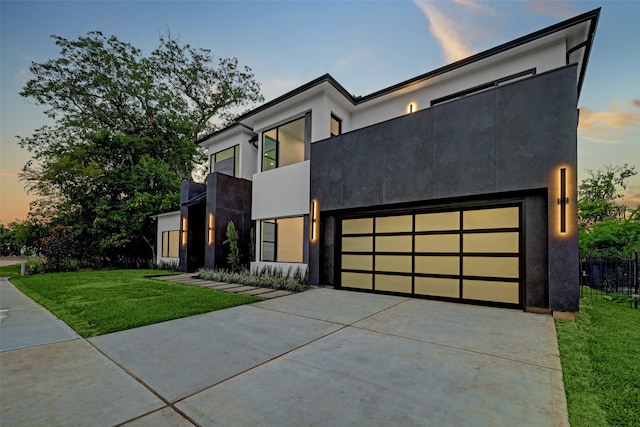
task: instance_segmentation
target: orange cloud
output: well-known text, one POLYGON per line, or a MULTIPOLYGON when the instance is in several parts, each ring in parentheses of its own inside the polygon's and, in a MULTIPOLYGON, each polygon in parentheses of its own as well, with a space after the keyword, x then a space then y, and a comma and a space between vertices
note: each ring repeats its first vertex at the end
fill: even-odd
MULTIPOLYGON (((460 26, 448 18, 430 2, 422 0, 414 0, 414 4, 423 12, 430 24, 430 31, 440 45, 444 54, 445 60, 449 63, 468 57, 473 53, 472 49, 463 39, 462 33, 459 30, 460 26)), ((467 0, 459 0, 458 3, 463 5, 474 4, 474 2, 467 0)))
POLYGON ((582 137, 588 140, 599 143, 608 144, 614 144, 619 143, 621 138, 632 135, 636 135, 640 136, 640 111, 633 111, 640 108, 640 100, 634 99, 626 105, 622 105, 618 103, 611 104, 610 111, 594 111, 585 107, 580 107, 580 117, 578 129, 582 137))
POLYGON ((626 194, 628 195, 624 195, 620 202, 625 205, 631 209, 635 209, 636 207, 640 206, 640 194, 626 194))

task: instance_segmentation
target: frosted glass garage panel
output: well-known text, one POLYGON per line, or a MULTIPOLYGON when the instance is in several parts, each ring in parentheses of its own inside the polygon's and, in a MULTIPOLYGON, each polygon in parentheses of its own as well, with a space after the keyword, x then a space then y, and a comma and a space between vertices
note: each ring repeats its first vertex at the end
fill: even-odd
POLYGON ((519 283, 515 282, 501 282, 487 281, 465 280, 463 282, 463 298, 468 299, 486 301, 508 303, 515 304, 519 304, 519 283))
POLYGON ((375 289, 379 291, 383 291, 405 293, 411 293, 412 287, 412 281, 411 277, 404 276, 384 275, 376 274, 375 279, 375 289))
POLYGON ((505 208, 500 208, 463 211, 463 229, 479 229, 502 228, 512 228, 519 227, 519 211, 518 207, 509 207, 505 208))
POLYGON ((410 256, 381 255, 376 255, 375 262, 375 267, 376 271, 396 272, 411 273, 412 271, 412 257, 410 256))
POLYGON ((463 274, 466 276, 480 276, 489 277, 512 278, 519 278, 519 259, 516 257, 470 257, 468 256, 463 258, 463 274))
POLYGON ((460 228, 460 213, 456 211, 457 212, 446 212, 438 213, 420 214, 415 216, 415 231, 434 231, 457 230, 460 228))
POLYGON ((380 217, 376 218, 376 233, 388 233, 411 232, 413 229, 413 215, 403 215, 405 216, 400 216, 380 217))
POLYGON ((376 236, 376 252, 412 252, 412 238, 411 234, 406 236, 376 236))
POLYGON ((356 288, 361 289, 368 289, 370 290, 374 287, 372 286, 373 280, 373 274, 359 273, 341 272, 341 285, 344 287, 356 288))
POLYGON ((428 274, 459 275, 460 273, 460 258, 452 256, 415 256, 415 273, 428 274))
POLYGON ((343 234, 369 234, 373 233, 373 218, 363 218, 361 219, 353 219, 343 220, 342 225, 342 230, 343 234))
POLYGON ((373 255, 342 255, 342 269, 351 270, 364 270, 371 271, 373 268, 373 255))
POLYGON ((460 238, 459 234, 438 234, 434 235, 415 235, 415 252, 459 252, 460 248, 460 238))
POLYGON ((373 237, 369 236, 370 237, 342 237, 342 252, 372 252, 373 248, 373 237))
POLYGON ((433 296, 456 298, 460 298, 460 283, 458 279, 437 278, 425 277, 415 277, 414 284, 415 294, 433 296))
POLYGON ((463 237, 463 246, 464 252, 475 252, 498 253, 519 253, 519 233, 515 232, 506 232, 504 233, 491 233, 465 234, 463 237))

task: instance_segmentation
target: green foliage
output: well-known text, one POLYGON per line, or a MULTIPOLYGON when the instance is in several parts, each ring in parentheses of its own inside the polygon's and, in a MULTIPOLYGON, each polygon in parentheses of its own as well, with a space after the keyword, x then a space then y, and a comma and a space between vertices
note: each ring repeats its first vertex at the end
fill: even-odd
POLYGON ((214 290, 151 279, 146 276, 157 274, 157 270, 104 270, 66 273, 57 273, 43 274, 27 277, 12 278, 11 282, 26 294, 73 328, 77 332, 85 338, 207 312, 259 301, 256 297, 220 292, 214 290))
POLYGON ((640 400, 640 366, 637 362, 640 355, 640 330, 637 326, 640 321, 640 311, 623 304, 594 299, 581 299, 581 312, 577 314, 575 322, 556 321, 556 325, 570 422, 573 427, 610 426, 630 426, 640 425, 640 414, 637 405, 640 400))
POLYGON ((640 252, 640 222, 633 217, 629 219, 617 219, 607 218, 602 221, 593 224, 591 230, 587 230, 583 227, 580 228, 579 237, 580 250, 592 256, 613 257, 621 257, 634 252, 640 252))
POLYGON ((50 235, 42 243, 43 254, 45 257, 45 262, 43 266, 44 270, 50 272, 56 272, 67 271, 72 268, 72 250, 74 243, 74 237, 71 228, 59 225, 50 230, 50 235))
POLYGON ((27 182, 28 189, 41 197, 32 209, 34 216, 51 221, 51 225, 71 226, 79 242, 73 249, 74 257, 87 264, 134 265, 146 264, 155 252, 155 225, 150 215, 177 209, 179 205, 181 180, 190 178, 194 168, 206 159, 194 142, 200 134, 213 130, 210 119, 227 120, 242 107, 263 99, 249 68, 239 66, 236 59, 213 59, 210 51, 180 44, 169 35, 161 37, 158 48, 146 56, 132 45, 98 32, 90 32, 75 40, 52 36, 60 50, 58 58, 41 63, 33 63, 30 69, 34 76, 23 88, 21 95, 47 107, 46 114, 55 121, 53 125, 40 127, 33 135, 20 138, 20 145, 32 153, 33 159, 23 169, 21 178, 27 182))
POLYGON ((250 232, 249 253, 249 261, 255 261, 256 259, 255 253, 256 241, 256 236, 255 227, 251 227, 250 232))
POLYGON ((227 256, 227 260, 230 268, 232 272, 239 272, 243 270, 243 266, 241 258, 241 254, 239 244, 239 235, 233 221, 228 221, 227 227, 226 234, 227 239, 222 243, 229 246, 229 252, 227 256))
POLYGON ((308 280, 308 272, 293 268, 286 271, 269 266, 265 266, 260 270, 250 274, 229 272, 224 270, 214 270, 200 269, 198 272, 198 277, 204 280, 208 280, 241 285, 246 286, 269 288, 279 290, 286 290, 292 292, 300 292, 309 289, 308 280))
POLYGON ((606 165, 604 169, 588 170, 589 177, 583 179, 578 189, 578 200, 579 224, 589 230, 595 223, 603 221, 606 219, 623 219, 626 210, 626 206, 618 204, 616 201, 623 197, 621 190, 627 189, 627 180, 636 174, 635 167, 625 164, 622 166, 616 166, 606 165))

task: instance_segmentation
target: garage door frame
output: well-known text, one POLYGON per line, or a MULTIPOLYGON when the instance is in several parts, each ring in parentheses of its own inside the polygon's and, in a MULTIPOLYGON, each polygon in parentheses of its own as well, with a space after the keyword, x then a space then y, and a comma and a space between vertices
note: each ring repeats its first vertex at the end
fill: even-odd
MULTIPOLYGON (((524 199, 495 202, 462 204, 434 207, 407 208, 361 211, 336 215, 335 240, 336 244, 335 279, 336 288, 340 288, 359 291, 433 299, 447 301, 523 309, 525 299, 525 246, 524 199), (342 273, 359 272, 356 270, 342 269, 342 255, 367 255, 367 252, 347 251, 343 252, 343 237, 358 237, 354 234, 343 234, 343 221, 347 220, 372 218, 374 226, 369 235, 372 239, 372 264, 371 268, 372 282, 370 290, 342 284, 342 273), (416 251, 416 236, 439 234, 459 237, 460 244, 457 252, 448 252, 439 255, 459 258, 459 270, 457 275, 420 274, 416 272, 416 257, 423 257, 425 253, 416 251), (376 258, 382 256, 393 256, 394 252, 376 252, 376 238, 382 236, 411 236, 411 250, 399 254, 411 257, 411 272, 390 272, 378 270, 376 264, 376 258), (473 234, 514 233, 518 232, 517 238, 518 254, 495 252, 468 252, 464 250, 463 238, 473 234), (468 212, 502 208, 517 208, 517 227, 501 227, 472 230, 464 228, 464 214, 468 212), (475 276, 465 274, 463 263, 465 258, 468 259, 484 257, 517 259, 518 277, 475 276), (484 281, 495 283, 517 283, 517 303, 465 298, 465 280, 467 285, 484 281), (416 216, 424 214, 442 213, 459 212, 460 222, 456 231, 452 230, 445 231, 425 232, 416 231, 416 216), (416 278, 424 277, 453 279, 458 281, 459 292, 457 297, 416 294, 416 278), (413 225, 411 231, 388 233, 381 233, 376 231, 375 225, 378 218, 405 216, 412 216, 413 225), (411 283, 410 292, 399 292, 376 288, 376 278, 388 275, 410 278, 411 283)), ((435 256, 439 254, 426 254, 435 256)))

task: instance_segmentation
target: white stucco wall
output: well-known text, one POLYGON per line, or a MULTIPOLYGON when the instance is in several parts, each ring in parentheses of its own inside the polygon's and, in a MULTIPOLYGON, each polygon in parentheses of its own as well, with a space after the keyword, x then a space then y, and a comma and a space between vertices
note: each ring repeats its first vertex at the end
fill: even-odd
POLYGON ((252 219, 255 220, 287 217, 308 214, 310 199, 310 161, 306 161, 256 174, 253 177, 252 202, 252 219))
POLYGON ((175 211, 162 214, 156 215, 157 227, 156 256, 156 262, 159 263, 163 262, 166 263, 179 261, 179 258, 162 257, 162 233, 166 231, 174 231, 180 229, 180 211, 175 211))
POLYGON ((257 158, 258 149, 249 141, 254 134, 244 127, 238 127, 222 134, 208 141, 203 142, 201 145, 206 146, 208 151, 207 157, 208 167, 210 171, 210 161, 211 155, 239 144, 240 161, 239 162, 239 177, 244 179, 251 180, 256 171, 257 158))

